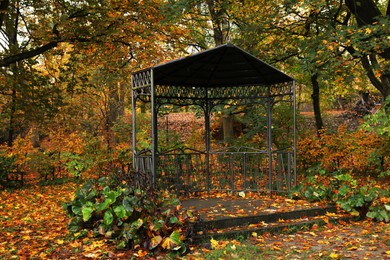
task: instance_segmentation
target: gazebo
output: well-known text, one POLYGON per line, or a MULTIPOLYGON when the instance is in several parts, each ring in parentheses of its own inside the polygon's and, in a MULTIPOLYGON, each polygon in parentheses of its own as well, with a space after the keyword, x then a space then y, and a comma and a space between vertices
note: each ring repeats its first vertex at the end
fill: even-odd
POLYGON ((231 44, 226 44, 193 55, 138 71, 132 74, 132 125, 133 167, 138 174, 146 176, 151 185, 183 191, 212 191, 216 190, 237 191, 251 190, 256 191, 278 192, 289 191, 292 186, 296 185, 296 126, 295 83, 294 79, 243 50, 231 44), (259 117, 264 117, 264 134, 259 134, 264 140, 264 147, 248 147, 244 145, 239 147, 225 146, 221 149, 213 150, 210 129, 213 112, 224 106, 247 106, 251 109, 262 107, 259 117), (185 147, 166 149, 161 144, 160 136, 162 131, 159 116, 163 106, 171 107, 197 106, 201 112, 204 122, 204 149, 196 149, 185 147), (281 122, 287 127, 282 134, 278 130, 278 137, 282 136, 285 140, 282 147, 276 147, 274 140, 275 134, 273 129, 274 111, 277 104, 284 104, 292 115, 287 122, 281 122), (149 110, 150 122, 151 130, 145 130, 140 121, 149 110))

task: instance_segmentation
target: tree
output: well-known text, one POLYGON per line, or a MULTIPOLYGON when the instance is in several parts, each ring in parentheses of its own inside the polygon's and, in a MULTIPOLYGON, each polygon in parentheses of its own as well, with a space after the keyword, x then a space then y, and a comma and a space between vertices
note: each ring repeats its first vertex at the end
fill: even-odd
POLYGON ((366 71, 368 77, 375 88, 377 88, 385 100, 390 94, 390 48, 388 43, 388 39, 390 23, 390 1, 379 2, 371 0, 362 1, 360 0, 345 0, 345 3, 348 8, 348 12, 354 16, 356 23, 350 20, 346 20, 345 24, 351 27, 357 26, 357 32, 351 32, 345 37, 350 41, 345 47, 353 57, 360 59, 363 67, 366 71), (384 3, 382 8, 379 3, 384 3))
MULTIPOLYGON (((171 21, 181 22, 183 26, 192 28, 192 42, 189 44, 200 50, 218 46, 229 42, 233 34, 233 22, 229 13, 232 2, 226 0, 170 0, 167 8, 171 21)), ((233 125, 233 116, 232 109, 224 109, 222 112, 222 127, 224 139, 227 142, 231 140, 234 136, 233 125)))
POLYGON ((2 32, 0 64, 2 68, 2 80, 4 84, 0 85, 1 113, 5 118, 1 121, 8 121, 8 143, 11 144, 15 134, 16 115, 19 115, 18 122, 24 122, 24 128, 29 125, 30 120, 25 121, 28 110, 41 124, 42 115, 36 110, 29 110, 26 95, 20 93, 29 92, 34 95, 34 103, 40 103, 38 107, 47 112, 46 106, 50 105, 53 109, 62 103, 54 100, 53 97, 67 99, 65 95, 77 95, 93 85, 91 80, 93 71, 109 68, 109 73, 120 81, 112 85, 123 86, 124 82, 130 82, 131 71, 166 59, 174 56, 177 48, 186 36, 186 29, 169 24, 163 23, 164 14, 161 10, 161 1, 146 1, 140 2, 133 0, 119 1, 115 0, 107 1, 102 5, 100 1, 95 0, 87 1, 54 1, 40 0, 36 1, 22 0, 8 0, 1 2, 0 28, 2 32), (47 66, 55 59, 61 59, 60 63, 48 69, 47 66), (12 90, 10 81, 15 82, 12 90), (38 96, 37 89, 43 93, 38 96), (22 78, 16 79, 17 74, 22 78), (54 96, 53 90, 57 92, 54 96))

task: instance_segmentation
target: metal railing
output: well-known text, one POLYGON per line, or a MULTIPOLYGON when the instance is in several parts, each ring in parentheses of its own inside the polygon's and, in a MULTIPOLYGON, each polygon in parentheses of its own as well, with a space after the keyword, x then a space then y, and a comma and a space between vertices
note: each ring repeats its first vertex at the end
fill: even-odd
MULTIPOLYGON (((174 190, 181 192, 212 191, 260 191, 267 192, 271 191, 282 192, 290 191, 291 187, 296 186, 296 173, 294 167, 293 152, 287 149, 274 151, 270 153, 268 151, 255 149, 244 147, 232 148, 220 151, 213 151, 208 153, 191 149, 185 148, 176 149, 161 153, 157 157, 157 166, 155 180, 155 185, 160 188, 174 190), (270 154, 272 163, 270 164, 270 154), (269 166, 272 165, 271 172, 269 166)), ((152 157, 150 153, 145 152, 138 154, 135 158, 135 170, 140 172, 152 174, 152 157)))

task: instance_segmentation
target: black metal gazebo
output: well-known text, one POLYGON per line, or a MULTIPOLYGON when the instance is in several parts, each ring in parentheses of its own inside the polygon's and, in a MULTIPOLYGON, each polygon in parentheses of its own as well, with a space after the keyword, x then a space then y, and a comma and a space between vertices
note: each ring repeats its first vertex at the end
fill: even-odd
POLYGON ((138 71, 132 74, 132 115, 133 166, 137 172, 150 175, 153 185, 163 184, 192 191, 229 190, 235 191, 246 190, 265 190, 270 192, 277 191, 286 191, 296 184, 296 150, 295 83, 294 79, 241 49, 231 44, 226 44, 190 56, 138 71), (258 104, 264 106, 266 124, 264 137, 267 146, 258 149, 245 147, 231 148, 215 151, 211 148, 210 121, 212 110, 221 105, 231 104, 233 99, 241 105, 258 104), (179 106, 199 106, 203 112, 205 132, 204 140, 205 144, 203 150, 186 149, 166 150, 160 149, 159 142, 158 116, 161 106, 171 104, 179 106), (274 147, 272 123, 274 105, 284 102, 288 104, 293 116, 291 121, 285 123, 291 126, 284 135, 288 140, 283 147, 274 147), (151 118, 151 128, 150 135, 147 139, 150 144, 147 148, 139 147, 139 134, 142 130, 137 124, 137 118, 140 113, 139 104, 147 105, 150 110, 151 118))

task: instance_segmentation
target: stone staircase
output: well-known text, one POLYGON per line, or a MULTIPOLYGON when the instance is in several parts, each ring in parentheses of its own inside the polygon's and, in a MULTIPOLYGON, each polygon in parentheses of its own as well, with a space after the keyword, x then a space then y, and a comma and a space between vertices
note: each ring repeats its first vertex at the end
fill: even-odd
POLYGON ((201 219, 196 223, 194 224, 191 239, 193 243, 199 243, 212 239, 230 239, 245 238, 254 234, 259 235, 266 233, 288 232, 291 233, 305 229, 309 229, 316 225, 319 227, 327 225, 328 223, 347 222, 353 219, 351 215, 338 212, 336 207, 331 205, 332 206, 318 207, 290 211, 286 212, 276 212, 264 213, 248 216, 229 217, 211 220, 201 219))

